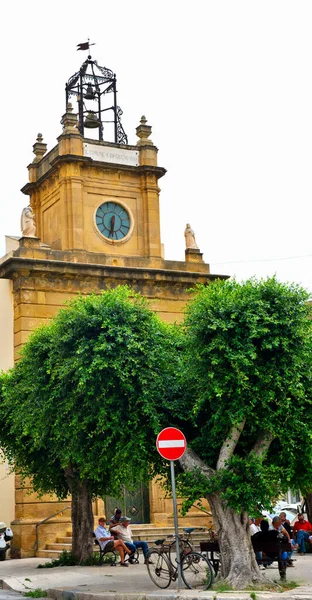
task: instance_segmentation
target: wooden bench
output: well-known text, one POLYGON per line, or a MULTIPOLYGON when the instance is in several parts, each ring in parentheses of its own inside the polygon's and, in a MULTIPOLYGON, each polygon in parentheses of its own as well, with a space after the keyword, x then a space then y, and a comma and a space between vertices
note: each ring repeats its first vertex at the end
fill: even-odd
MULTIPOLYGON (((286 567, 287 559, 283 561, 282 556, 283 552, 291 552, 292 550, 291 544, 278 538, 274 541, 269 541, 257 540, 254 535, 251 537, 254 552, 262 552, 271 556, 263 557, 261 564, 265 565, 273 561, 277 561, 281 580, 286 582, 286 567)), ((202 553, 206 553, 208 559, 211 563, 217 576, 220 566, 220 550, 218 541, 213 542, 200 542, 200 549, 202 553)))

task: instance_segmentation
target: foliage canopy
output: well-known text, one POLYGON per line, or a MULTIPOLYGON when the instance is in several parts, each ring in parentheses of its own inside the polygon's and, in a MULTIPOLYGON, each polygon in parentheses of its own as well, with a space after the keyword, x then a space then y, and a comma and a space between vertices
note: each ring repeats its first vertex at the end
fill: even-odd
POLYGON ((170 405, 177 384, 174 378, 174 366, 179 360, 174 348, 178 333, 159 319, 149 308, 145 299, 123 286, 101 294, 76 298, 47 325, 41 327, 33 333, 23 349, 21 358, 12 371, 2 375, 2 395, 0 401, 1 445, 19 473, 32 478, 35 490, 43 493, 54 492, 61 498, 68 496, 69 488, 66 472, 69 467, 76 480, 86 480, 91 495, 119 492, 121 483, 130 485, 147 477, 151 452, 155 455, 155 437, 161 427, 162 414, 158 407, 170 405))
POLYGON ((228 505, 239 511, 245 509, 252 512, 257 505, 267 506, 278 493, 290 488, 303 489, 312 485, 311 452, 312 413, 311 398, 311 376, 312 344, 311 311, 307 292, 298 286, 280 283, 274 278, 258 281, 252 279, 242 283, 231 280, 215 282, 209 286, 200 288, 192 302, 188 305, 185 323, 184 361, 185 417, 187 424, 187 437, 192 448, 204 463, 212 469, 208 480, 200 470, 180 476, 180 488, 189 498, 188 506, 197 497, 206 496, 218 490, 228 505))

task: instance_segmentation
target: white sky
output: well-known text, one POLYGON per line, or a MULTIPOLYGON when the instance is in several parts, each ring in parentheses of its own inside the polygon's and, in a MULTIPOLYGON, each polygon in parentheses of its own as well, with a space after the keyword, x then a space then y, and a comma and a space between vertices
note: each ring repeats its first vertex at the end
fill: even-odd
POLYGON ((124 112, 122 122, 131 144, 136 144, 135 129, 143 113, 153 128, 152 139, 159 149, 158 163, 169 171, 161 181, 161 225, 166 259, 184 260, 184 230, 186 222, 190 222, 205 261, 210 263, 212 273, 235 275, 240 279, 255 275, 259 277, 276 274, 280 280, 300 283, 312 292, 311 194, 312 122, 312 0, 138 0, 55 2, 13 0, 0 8, 2 59, 1 129, 2 145, 0 255, 4 254, 4 234, 20 235, 20 213, 29 200, 19 190, 28 180, 27 165, 33 160, 32 147, 38 132, 42 133, 50 151, 61 132, 60 120, 65 110, 65 83, 80 67, 88 52, 76 52, 76 45, 90 38, 93 58, 117 74, 118 102, 124 112))

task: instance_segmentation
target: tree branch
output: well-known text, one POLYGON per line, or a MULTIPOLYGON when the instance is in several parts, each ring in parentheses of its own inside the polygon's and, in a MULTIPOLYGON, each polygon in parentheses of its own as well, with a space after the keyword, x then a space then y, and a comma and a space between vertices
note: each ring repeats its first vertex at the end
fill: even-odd
POLYGON ((264 456, 267 452, 271 444, 274 439, 274 437, 273 433, 267 430, 264 430, 260 435, 256 441, 250 453, 253 453, 260 457, 264 458, 264 456))
POLYGON ((225 467, 225 463, 231 458, 233 454, 240 437, 245 425, 246 419, 243 419, 239 425, 232 428, 229 434, 223 443, 222 447, 221 447, 217 463, 217 470, 221 469, 225 467))
POLYGON ((187 448, 183 455, 179 460, 179 462, 184 471, 193 471, 196 467, 200 468, 204 476, 208 479, 214 474, 214 470, 207 466, 205 462, 201 459, 198 456, 191 448, 187 448))

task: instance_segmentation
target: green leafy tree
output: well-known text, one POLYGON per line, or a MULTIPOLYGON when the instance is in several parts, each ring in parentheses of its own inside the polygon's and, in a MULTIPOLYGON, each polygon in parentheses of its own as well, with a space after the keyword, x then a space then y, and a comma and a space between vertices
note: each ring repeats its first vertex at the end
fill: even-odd
POLYGON ((24 346, 21 359, 11 371, 1 376, 0 414, 0 445, 18 473, 31 478, 35 490, 41 493, 56 493, 59 498, 64 498, 70 493, 72 497, 73 552, 82 562, 93 552, 93 532, 92 497, 119 492, 121 483, 129 485, 150 477, 150 454, 155 455, 155 438, 160 429, 161 416, 159 406, 170 403, 170 398, 176 395, 175 366, 178 360, 174 329, 162 322, 148 307, 146 300, 128 289, 121 287, 103 294, 77 298, 61 311, 51 323, 36 330, 24 346))
POLYGON ((217 281, 206 287, 202 287, 188 307, 185 324, 184 415, 185 422, 184 431, 190 444, 180 463, 184 472, 179 478, 180 489, 187 499, 185 508, 201 497, 206 497, 210 505, 220 544, 222 563, 222 575, 231 586, 242 589, 261 578, 251 547, 248 515, 268 506, 281 490, 311 488, 312 479, 311 456, 312 417, 311 396, 311 360, 312 356, 311 333, 311 316, 307 293, 299 286, 282 284, 274 278, 263 281, 250 280, 241 284, 234 281, 217 281))

